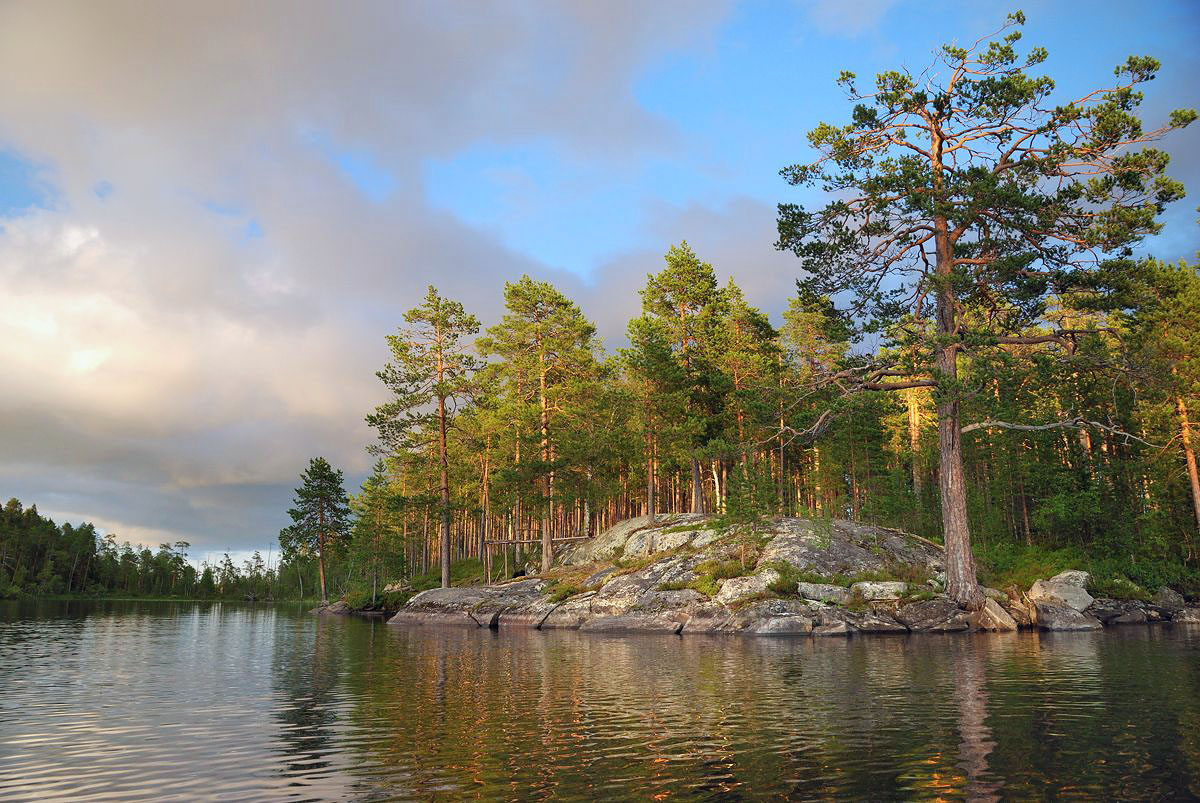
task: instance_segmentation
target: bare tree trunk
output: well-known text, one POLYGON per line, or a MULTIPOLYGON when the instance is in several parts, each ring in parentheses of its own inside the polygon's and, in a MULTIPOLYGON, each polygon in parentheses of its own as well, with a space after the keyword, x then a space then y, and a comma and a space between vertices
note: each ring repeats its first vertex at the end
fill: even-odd
POLYGON ((957 348, 953 340, 958 334, 956 303, 951 285, 953 261, 952 250, 946 218, 939 216, 935 218, 937 256, 936 279, 939 344, 936 353, 939 388, 937 405, 939 442, 939 479, 945 548, 946 588, 948 596, 958 604, 973 610, 981 606, 983 599, 978 584, 975 562, 971 548, 969 525, 967 515, 965 479, 961 448, 960 407, 957 384, 957 348))
MULTIPOLYGON (((542 544, 541 572, 546 573, 550 571, 553 559, 553 549, 551 527, 552 474, 547 472, 543 478, 543 487, 544 503, 541 540, 542 544)), ((548 404, 547 399, 547 370, 545 362, 545 350, 542 348, 540 355, 540 367, 539 384, 541 451, 544 469, 550 461, 548 404)))
POLYGON ((706 513, 705 504, 703 493, 700 467, 698 459, 692 458, 690 462, 691 469, 692 487, 691 512, 695 514, 702 514, 706 513))
POLYGON ((648 439, 647 468, 647 516, 650 524, 656 523, 655 475, 655 445, 653 433, 650 433, 648 439))
POLYGON ((326 589, 326 582, 323 555, 324 533, 318 533, 318 558, 321 599, 321 604, 327 604, 328 601, 326 589))
POLYGON ((1190 483, 1194 513, 1197 521, 1197 528, 1200 529, 1200 476, 1198 472, 1196 455, 1191 440, 1190 426, 1187 409, 1182 395, 1176 395, 1176 409, 1180 420, 1181 430, 1181 436, 1190 483))
POLYGON ((441 329, 439 324, 435 331, 435 346, 437 353, 437 380, 439 388, 437 399, 438 405, 439 431, 440 504, 441 533, 440 538, 441 588, 450 588, 450 565, 451 561, 450 548, 450 495, 448 473, 447 424, 446 398, 441 389, 444 379, 445 367, 441 329))
POLYGON ((918 389, 911 388, 905 391, 907 407, 911 462, 911 471, 914 494, 920 496, 923 489, 922 475, 919 458, 920 448, 920 414, 918 394, 918 389))

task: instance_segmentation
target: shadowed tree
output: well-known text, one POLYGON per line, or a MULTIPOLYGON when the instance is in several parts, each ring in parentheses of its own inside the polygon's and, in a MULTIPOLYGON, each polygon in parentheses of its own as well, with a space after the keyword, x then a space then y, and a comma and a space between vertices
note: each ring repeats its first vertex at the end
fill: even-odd
POLYGON ((646 463, 646 510, 650 521, 655 522, 658 510, 656 491, 656 468, 660 460, 680 451, 681 446, 694 440, 695 432, 687 412, 689 394, 687 380, 681 365, 674 357, 667 328, 656 318, 644 315, 630 321, 627 328, 629 346, 621 351, 625 372, 641 415, 636 418, 643 433, 646 463))
MULTIPOLYGON (((341 546, 348 537, 350 512, 343 484, 343 472, 334 469, 322 456, 311 459, 309 466, 301 475, 302 485, 295 490, 294 505, 288 512, 294 523, 280 532, 279 540, 284 559, 289 561, 298 557, 315 554, 318 562, 322 603, 327 601, 325 563, 328 552, 341 546)), ((222 584, 235 581, 237 574, 226 554, 220 575, 222 584), (224 564, 230 564, 227 571, 224 564)))
POLYGON ((477 361, 467 351, 468 343, 463 340, 479 331, 479 320, 465 311, 461 303, 444 298, 430 284, 424 303, 404 313, 406 326, 387 338, 392 352, 392 362, 376 374, 393 394, 392 400, 380 406, 365 420, 379 432, 379 444, 371 448, 376 454, 393 455, 429 448, 431 439, 435 444, 439 467, 441 587, 450 587, 450 540, 451 500, 447 437, 457 402, 467 396, 477 361))
POLYGON ((873 92, 858 92, 852 72, 838 79, 856 104, 847 125, 820 124, 808 136, 820 159, 781 171, 792 185, 818 185, 837 199, 814 212, 794 203, 779 205, 779 247, 795 252, 808 276, 801 283, 819 295, 852 294, 856 311, 887 325, 934 316, 935 329, 901 328, 895 352, 906 357, 853 367, 837 378, 845 386, 877 391, 931 386, 936 399, 939 436, 939 479, 949 595, 963 606, 981 604, 968 526, 961 434, 974 428, 1011 426, 1010 422, 984 422, 964 430, 960 422, 959 359, 971 353, 1015 345, 1036 346, 1056 355, 1069 355, 1081 332, 1062 330, 1029 332, 1042 323, 1048 297, 1103 293, 1132 245, 1162 227, 1156 220, 1166 203, 1183 196, 1183 186, 1164 175, 1169 156, 1154 148, 1137 148, 1195 120, 1195 110, 1178 110, 1159 128, 1145 130, 1135 113, 1143 97, 1136 87, 1152 79, 1160 64, 1151 57, 1133 57, 1116 69, 1114 83, 1065 102, 1054 100, 1054 80, 1028 72, 1048 57, 1042 47, 1017 54, 1023 15, 1017 11, 997 33, 965 48, 947 44, 932 67, 916 75, 903 70, 878 74, 873 92))

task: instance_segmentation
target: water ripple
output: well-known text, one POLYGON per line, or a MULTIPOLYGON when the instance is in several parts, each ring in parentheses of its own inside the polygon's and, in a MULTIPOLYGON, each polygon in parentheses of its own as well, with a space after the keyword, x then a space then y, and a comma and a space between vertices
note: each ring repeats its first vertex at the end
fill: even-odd
POLYGON ((1089 634, 859 638, 849 640, 586 636, 578 633, 391 628, 378 622, 313 617, 287 607, 158 603, 0 605, 0 800, 188 800, 667 799, 866 799, 1183 798, 1200 796, 1200 629, 1134 628, 1089 634))

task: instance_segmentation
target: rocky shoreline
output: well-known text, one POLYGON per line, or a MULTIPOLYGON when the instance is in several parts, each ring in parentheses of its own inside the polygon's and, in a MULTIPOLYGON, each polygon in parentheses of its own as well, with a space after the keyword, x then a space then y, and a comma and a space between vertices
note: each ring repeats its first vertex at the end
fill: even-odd
POLYGON ((723 536, 698 515, 662 516, 652 527, 645 518, 623 522, 591 540, 564 551, 554 571, 543 577, 530 577, 492 585, 428 590, 415 595, 388 621, 399 626, 447 625, 494 628, 574 629, 602 633, 735 633, 755 635, 847 636, 870 633, 1012 631, 1022 627, 1049 630, 1097 630, 1107 626, 1159 622, 1200 625, 1200 609, 1170 589, 1162 589, 1149 601, 1092 598, 1086 572, 1068 571, 1034 584, 1028 591, 985 589, 986 603, 979 611, 964 611, 942 594, 942 553, 939 545, 899 531, 845 521, 775 520, 755 539, 723 536))

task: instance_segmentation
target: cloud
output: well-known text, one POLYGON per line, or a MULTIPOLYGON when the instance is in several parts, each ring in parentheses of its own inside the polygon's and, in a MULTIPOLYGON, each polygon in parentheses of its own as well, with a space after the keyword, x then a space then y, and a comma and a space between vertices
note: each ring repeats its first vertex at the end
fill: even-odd
POLYGON ((346 10, 326 2, 212 3, 201 5, 51 2, 0 6, 0 149, 17 154, 55 191, 53 203, 7 211, 0 237, 0 360, 7 382, 0 404, 0 486, 58 517, 86 517, 137 541, 190 540, 197 550, 264 547, 279 528, 297 477, 310 455, 323 454, 356 478, 368 469, 366 413, 383 397, 374 373, 387 359, 384 339, 432 281, 488 321, 498 319, 502 282, 527 272, 555 281, 577 296, 587 288, 579 277, 539 263, 427 202, 422 165, 480 143, 518 143, 537 136, 579 159, 616 165, 670 149, 681 133, 635 101, 632 76, 659 53, 705 35, 726 13, 724 3, 491 4, 373 3, 346 10))
POLYGON ((822 33, 853 38, 877 28, 889 10, 897 4, 898 0, 803 0, 801 6, 807 10, 809 18, 815 27, 822 33))

